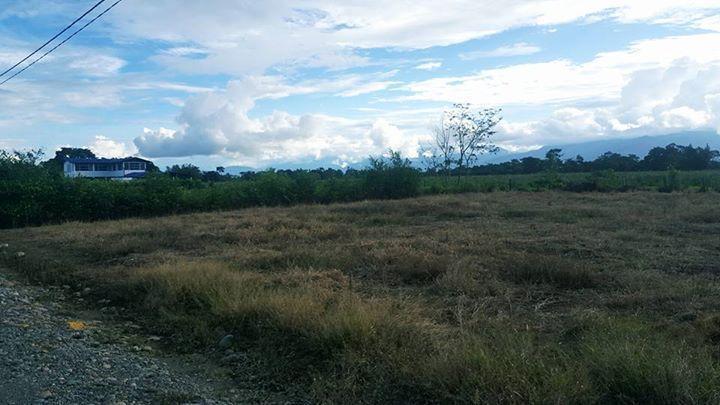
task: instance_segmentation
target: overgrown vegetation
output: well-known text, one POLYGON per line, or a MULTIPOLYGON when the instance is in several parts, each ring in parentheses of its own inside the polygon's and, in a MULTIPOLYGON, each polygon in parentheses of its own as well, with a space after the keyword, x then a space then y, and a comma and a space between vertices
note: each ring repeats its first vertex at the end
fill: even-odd
MULTIPOLYGON (((523 159, 520 169, 516 170, 513 161, 506 164, 510 172, 529 174, 469 175, 493 166, 467 167, 483 150, 483 138, 493 127, 484 121, 496 122, 491 114, 478 118, 475 146, 456 156, 452 145, 465 145, 469 140, 453 141, 440 172, 431 170, 423 172, 413 167, 409 161, 391 150, 388 157, 371 158, 367 169, 342 171, 330 169, 300 170, 272 170, 235 177, 224 174, 222 169, 214 172, 203 172, 191 165, 169 167, 164 174, 153 167, 147 178, 130 182, 116 182, 105 180, 64 178, 59 168, 63 158, 90 156, 92 152, 82 149, 64 148, 57 152, 54 158, 41 163, 41 151, 13 152, 0 151, 0 228, 18 227, 76 220, 83 221, 164 215, 192 212, 222 210, 259 206, 346 202, 368 199, 386 199, 405 198, 419 195, 470 192, 563 190, 576 192, 652 190, 667 192, 686 190, 707 191, 720 190, 720 170, 681 171, 676 168, 715 168, 717 152, 707 149, 670 145, 665 148, 656 148, 637 166, 658 171, 634 172, 617 171, 612 168, 625 170, 624 165, 607 165, 608 154, 580 166, 567 160, 563 162, 560 150, 551 150, 545 158, 531 164, 538 171, 522 169, 527 162, 523 159), (582 169, 593 168, 599 170, 566 173, 569 168, 582 169), (465 164, 452 163, 461 156, 465 164)), ((448 133, 464 132, 457 128, 448 133)))
POLYGON ((651 149, 646 156, 641 158, 634 154, 624 155, 613 152, 607 152, 592 160, 585 160, 581 155, 563 160, 562 149, 552 149, 547 152, 545 158, 527 157, 520 159, 514 159, 507 162, 477 166, 460 171, 472 175, 501 174, 528 174, 548 171, 568 173, 613 171, 618 172, 651 171, 660 171, 673 170, 692 171, 720 169, 720 152, 712 149, 708 146, 702 147, 685 146, 674 144, 670 144, 664 147, 656 147, 651 149))
POLYGON ((1 263, 37 281, 71 285, 90 303, 103 300, 101 306, 122 307, 151 333, 165 335, 177 349, 208 350, 226 333, 236 336, 235 349, 248 353, 248 361, 238 365, 277 387, 298 384, 318 402, 467 403, 716 403, 720 400, 719 243, 718 193, 657 193, 587 194, 513 192, 424 197, 404 200, 246 210, 84 224, 80 223, 0 231, 1 263))
POLYGON ((118 182, 96 179, 66 179, 55 166, 54 159, 39 165, 42 153, 38 151, 8 153, 0 150, 0 228, 18 227, 75 220, 96 220, 143 216, 150 216, 199 211, 208 211, 256 206, 288 205, 302 203, 325 203, 360 200, 370 198, 403 198, 417 195, 419 191, 420 173, 398 154, 392 151, 389 158, 380 157, 372 159, 372 166, 365 170, 346 173, 330 170, 279 172, 271 170, 234 179, 221 175, 221 181, 211 181, 193 175, 201 172, 188 166, 169 168, 168 173, 151 173, 146 179, 130 182, 118 182))

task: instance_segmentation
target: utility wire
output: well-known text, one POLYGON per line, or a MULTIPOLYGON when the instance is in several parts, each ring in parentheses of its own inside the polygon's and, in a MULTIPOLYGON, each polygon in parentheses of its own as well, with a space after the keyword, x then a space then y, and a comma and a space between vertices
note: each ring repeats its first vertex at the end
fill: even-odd
POLYGON ((106 0, 101 0, 82 15, 75 20, 61 31, 30 54, 11 67, 1 73, 0 72, 0 77, 5 75, 17 67, 31 57, 37 53, 72 27, 95 9, 106 0))
POLYGON ((4 81, 0 82, 0 86, 6 83, 10 80, 22 73, 35 64, 46 57, 49 54, 67 42, 76 35, 82 31, 98 19, 108 12, 123 0, 117 0, 110 6, 101 13, 89 21, 61 42, 50 49, 41 56, 25 67, 6 79, 4 81))

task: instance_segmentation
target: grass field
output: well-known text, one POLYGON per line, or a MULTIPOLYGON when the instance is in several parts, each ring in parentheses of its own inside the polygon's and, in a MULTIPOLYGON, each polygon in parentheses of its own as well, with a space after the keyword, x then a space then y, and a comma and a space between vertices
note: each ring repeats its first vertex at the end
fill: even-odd
POLYGON ((423 176, 420 189, 421 194, 428 194, 464 192, 513 191, 535 191, 559 189, 566 189, 574 191, 653 191, 706 190, 720 191, 720 170, 703 170, 701 171, 653 171, 631 172, 615 172, 547 173, 492 175, 461 176, 448 178, 441 176, 423 176), (577 186, 592 184, 592 190, 577 189, 577 186))
POLYGON ((720 393, 720 193, 624 193, 500 192, 496 193, 431 196, 408 200, 270 208, 94 223, 68 223, 63 225, 0 231, 0 243, 10 244, 0 255, 5 265, 43 283, 68 284, 80 290, 90 287, 95 299, 110 299, 113 305, 125 307, 149 332, 169 335, 180 349, 205 351, 228 332, 237 337, 235 348, 249 352, 246 366, 277 387, 298 386, 317 402, 594 403, 719 403, 720 393))

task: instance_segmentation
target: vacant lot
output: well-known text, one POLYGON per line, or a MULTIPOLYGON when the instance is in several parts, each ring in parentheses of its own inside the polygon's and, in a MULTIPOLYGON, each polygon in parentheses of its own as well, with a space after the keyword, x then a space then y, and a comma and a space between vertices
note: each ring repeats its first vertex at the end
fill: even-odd
POLYGON ((368 402, 641 403, 718 403, 720 398, 720 195, 716 193, 649 193, 599 194, 501 192, 430 197, 388 202, 364 202, 341 205, 249 209, 240 211, 9 230, 0 232, 0 243, 10 244, 0 255, 6 265, 40 282, 67 284, 79 289, 90 287, 95 300, 109 299, 112 305, 124 307, 151 332, 171 336, 181 350, 206 350, 227 334, 235 335, 234 346, 248 354, 241 366, 255 371, 267 384, 301 386, 317 401, 343 402, 353 399, 368 402))

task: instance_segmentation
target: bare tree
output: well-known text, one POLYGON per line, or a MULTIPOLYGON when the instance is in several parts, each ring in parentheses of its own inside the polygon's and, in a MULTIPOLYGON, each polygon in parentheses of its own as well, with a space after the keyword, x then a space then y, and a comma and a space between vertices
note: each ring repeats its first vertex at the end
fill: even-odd
POLYGON ((433 141, 429 149, 434 157, 425 160, 437 162, 437 169, 444 171, 447 176, 454 167, 460 172, 464 171, 474 163, 480 155, 487 153, 494 153, 498 149, 491 141, 492 136, 496 133, 495 127, 501 120, 501 109, 489 108, 473 111, 468 104, 454 104, 452 109, 444 112, 439 126, 435 128, 433 141))
POLYGON ((422 152, 429 167, 436 171, 443 172, 446 176, 450 174, 450 171, 453 165, 455 152, 455 146, 451 135, 446 124, 444 113, 440 125, 434 128, 434 137, 430 145, 424 148, 422 152))

